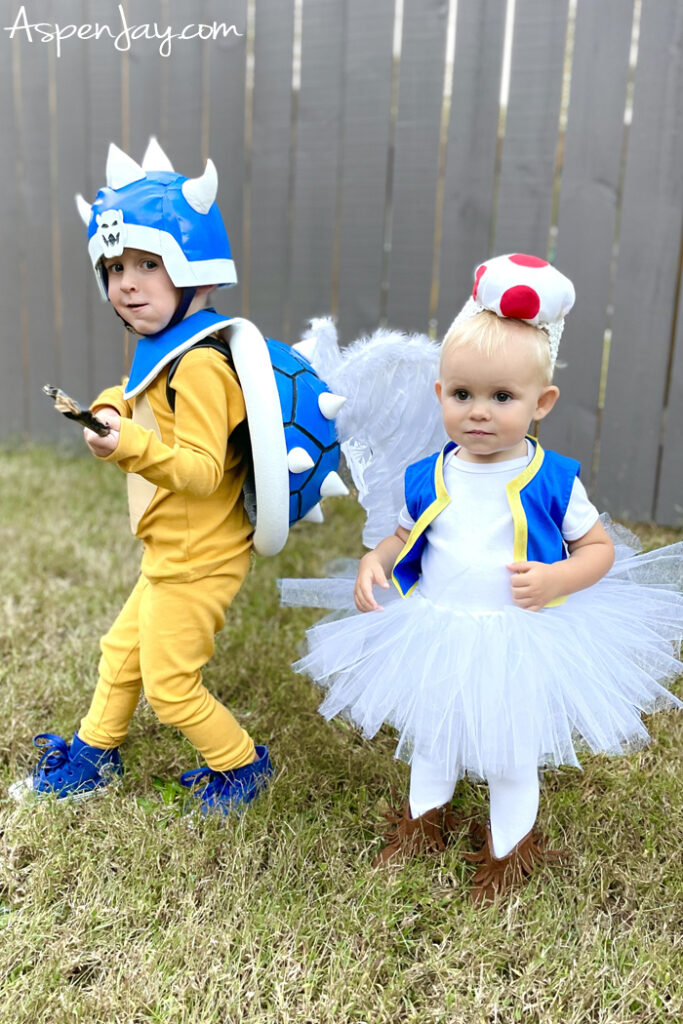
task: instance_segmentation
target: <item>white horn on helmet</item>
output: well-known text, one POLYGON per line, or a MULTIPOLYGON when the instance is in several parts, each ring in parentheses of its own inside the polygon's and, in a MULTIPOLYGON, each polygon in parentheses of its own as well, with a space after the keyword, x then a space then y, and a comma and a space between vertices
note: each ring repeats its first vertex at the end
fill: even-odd
POLYGON ((75 196, 76 205, 81 218, 87 227, 89 226, 92 214, 92 209, 90 204, 89 204, 80 193, 75 196))
POLYGON ((182 192, 189 205, 196 211, 204 214, 208 213, 216 198, 218 186, 218 181, 216 169, 211 159, 208 158, 204 172, 200 178, 188 179, 182 184, 182 192))

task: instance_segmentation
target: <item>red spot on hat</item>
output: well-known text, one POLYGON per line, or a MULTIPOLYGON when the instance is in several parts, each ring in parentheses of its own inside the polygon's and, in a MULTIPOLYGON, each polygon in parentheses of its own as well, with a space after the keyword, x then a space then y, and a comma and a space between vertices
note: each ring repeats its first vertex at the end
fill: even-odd
POLYGON ((539 311, 541 303, 538 293, 531 287, 524 285, 516 285, 506 290, 501 297, 500 302, 501 316, 528 320, 533 319, 539 311))
POLYGON ((520 266, 536 268, 544 267, 548 265, 547 261, 532 255, 524 254, 514 254, 509 257, 510 261, 515 264, 520 266))
POLYGON ((472 293, 472 298, 476 300, 477 294, 478 286, 481 279, 487 268, 486 264, 483 264, 478 267, 476 271, 474 285, 472 293))

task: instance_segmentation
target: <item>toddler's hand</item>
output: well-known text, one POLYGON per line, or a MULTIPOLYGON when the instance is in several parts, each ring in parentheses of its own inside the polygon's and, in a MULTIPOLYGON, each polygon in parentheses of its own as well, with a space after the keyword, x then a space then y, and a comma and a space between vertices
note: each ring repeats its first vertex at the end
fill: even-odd
POLYGON ((553 565, 536 562, 517 562, 505 566, 511 573, 511 593, 514 604, 527 610, 538 611, 559 595, 556 582, 556 575, 553 570, 553 565))
POLYGON ((382 606, 377 603, 373 594, 373 585, 376 584, 387 590, 389 585, 383 566, 373 550, 367 554, 361 559, 354 590, 354 600, 359 611, 364 612, 376 610, 382 610, 382 606))
POLYGON ((120 417, 117 411, 112 407, 104 407, 97 410, 96 418, 110 427, 109 433, 104 436, 100 436, 86 427, 83 432, 84 439, 91 452, 98 457, 105 457, 113 452, 118 445, 120 429, 120 417))

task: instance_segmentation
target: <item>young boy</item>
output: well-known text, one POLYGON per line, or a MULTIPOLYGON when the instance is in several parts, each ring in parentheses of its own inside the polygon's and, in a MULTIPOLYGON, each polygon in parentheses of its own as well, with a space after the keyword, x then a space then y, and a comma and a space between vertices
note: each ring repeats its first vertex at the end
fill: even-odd
POLYGON ((253 530, 241 496, 249 460, 243 437, 247 411, 238 379, 224 354, 210 347, 192 347, 228 322, 204 304, 211 288, 237 282, 228 239, 216 202, 217 176, 210 160, 201 179, 187 179, 176 173, 155 139, 151 140, 141 166, 112 144, 107 160, 107 181, 91 207, 79 196, 76 203, 88 227, 89 250, 100 289, 128 328, 140 336, 128 380, 99 394, 91 409, 111 429, 103 438, 86 428, 85 441, 95 456, 117 464, 128 476, 130 527, 143 543, 142 574, 115 623, 102 640, 98 680, 92 702, 70 744, 51 734, 38 735, 33 742, 44 752, 31 776, 11 787, 15 798, 26 792, 82 797, 96 793, 123 773, 119 751, 142 690, 160 720, 181 730, 209 765, 183 774, 180 781, 192 789, 203 811, 227 811, 255 797, 273 772, 266 746, 257 746, 228 710, 202 684, 201 670, 214 651, 214 637, 249 569, 253 530), (170 365, 185 351, 173 375, 174 408, 166 388, 170 365))

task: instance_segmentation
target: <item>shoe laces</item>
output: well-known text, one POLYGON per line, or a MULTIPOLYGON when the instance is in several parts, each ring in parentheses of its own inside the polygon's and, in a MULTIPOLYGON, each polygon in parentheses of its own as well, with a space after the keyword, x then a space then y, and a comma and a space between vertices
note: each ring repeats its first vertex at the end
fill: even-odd
POLYGON ((44 769, 51 770, 62 767, 69 760, 69 746, 63 738, 55 734, 46 733, 35 736, 33 743, 42 753, 34 771, 37 773, 44 769))

